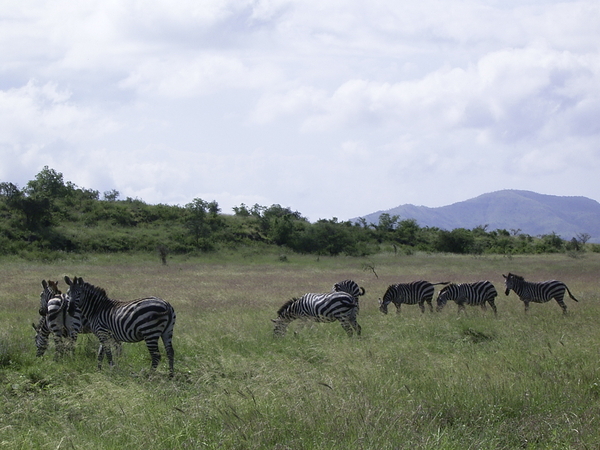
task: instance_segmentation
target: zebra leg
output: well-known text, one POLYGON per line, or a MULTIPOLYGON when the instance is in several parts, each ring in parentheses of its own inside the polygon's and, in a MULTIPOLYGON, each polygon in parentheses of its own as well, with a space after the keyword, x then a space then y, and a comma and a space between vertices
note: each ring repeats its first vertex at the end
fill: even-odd
POLYGON ((556 298, 556 300, 559 305, 562 309, 563 310, 563 314, 566 315, 567 313, 567 308, 566 304, 565 304, 563 299, 556 298))
POLYGON ((104 357, 105 349, 104 351, 104 346, 101 342, 99 345, 97 356, 98 364, 98 369, 101 369, 101 364, 104 357))
MULTIPOLYGON (((35 341, 37 349, 36 353, 36 357, 40 357, 43 356, 48 346, 48 342, 50 331, 47 327, 43 326, 42 322, 41 320, 38 326, 32 323, 33 328, 36 330, 36 334, 35 341)), ((45 318, 41 319, 45 322, 45 318)))
POLYGON ((494 299, 493 299, 488 300, 488 301, 495 315, 497 316, 497 307, 496 307, 494 299))
POLYGON ((361 327, 356 320, 354 320, 354 324, 356 332, 358 336, 362 336, 361 335, 362 328, 361 327))
POLYGON ((174 372, 174 350, 172 344, 172 332, 162 334, 162 340, 165 347, 166 352, 169 364, 169 376, 173 378, 174 372))
POLYGON ((113 363, 112 352, 110 346, 110 334, 102 332, 97 335, 100 341, 100 344, 98 352, 98 369, 101 370, 104 357, 106 355, 110 367, 113 367, 113 363))
POLYGON ((418 304, 422 314, 423 313, 425 312, 424 304, 424 301, 420 301, 418 304))
POLYGON ((524 304, 524 309, 525 313, 528 313, 529 309, 529 302, 530 304, 529 300, 523 300, 524 304))
POLYGON ((397 315, 401 313, 401 303, 394 303, 394 304, 396 308, 396 313, 397 315))
POLYGON ((75 352, 75 347, 78 335, 77 332, 72 332, 72 334, 68 337, 67 342, 65 346, 65 350, 68 352, 70 356, 74 356, 75 352))
POLYGON ((428 300, 426 300, 428 304, 430 312, 430 313, 434 313, 433 312, 432 300, 430 299, 428 300))
POLYGON ((57 361, 63 355, 64 351, 64 346, 62 336, 56 334, 54 335, 55 349, 55 353, 54 360, 57 361))
POLYGON ((158 341, 158 336, 150 336, 145 339, 147 347, 151 357, 152 362, 151 367, 152 369, 156 369, 161 359, 161 355, 159 350, 158 341))
POLYGON ((339 320, 341 325, 347 333, 349 337, 352 337, 355 331, 356 331, 357 335, 361 335, 361 328, 356 321, 356 318, 340 318, 339 320))

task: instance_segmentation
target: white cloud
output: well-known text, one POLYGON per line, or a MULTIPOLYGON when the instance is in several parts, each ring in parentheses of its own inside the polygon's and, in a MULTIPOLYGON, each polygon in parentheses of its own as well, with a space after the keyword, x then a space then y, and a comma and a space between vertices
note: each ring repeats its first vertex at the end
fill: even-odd
POLYGON ((262 0, 154 1, 24 2, 6 1, 0 19, 0 179, 23 184, 48 164, 76 184, 101 191, 114 188, 129 196, 152 202, 189 203, 195 196, 217 201, 228 211, 232 202, 285 204, 311 217, 352 217, 407 202, 437 206, 505 187, 545 190, 550 194, 597 196, 600 183, 569 183, 571 178, 596 180, 591 174, 600 164, 598 149, 600 94, 600 3, 591 0, 563 1, 425 0, 421 2, 374 1, 262 0))

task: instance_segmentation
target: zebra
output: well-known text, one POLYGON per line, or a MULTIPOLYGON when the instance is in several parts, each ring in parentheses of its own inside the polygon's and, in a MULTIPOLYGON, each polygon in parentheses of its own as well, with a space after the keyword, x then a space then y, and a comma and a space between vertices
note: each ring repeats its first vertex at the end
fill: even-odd
POLYGON ((358 304, 359 296, 365 295, 366 291, 364 287, 360 287, 355 281, 348 279, 334 284, 331 292, 345 292, 353 296, 358 304))
POLYGON ((524 302, 526 313, 529 309, 529 302, 540 303, 544 303, 550 301, 553 297, 563 310, 563 314, 567 314, 567 307, 564 301, 565 290, 571 299, 577 302, 578 301, 572 294, 564 282, 554 280, 539 282, 525 282, 524 277, 510 273, 508 275, 504 275, 506 288, 505 293, 508 297, 511 289, 519 296, 520 300, 524 302))
POLYGON ((161 358, 158 342, 161 337, 165 348, 169 365, 169 377, 174 376, 174 350, 172 344, 173 333, 176 317, 174 309, 167 301, 157 297, 148 297, 130 301, 121 301, 110 299, 103 288, 98 287, 86 282, 80 277, 76 277, 72 280, 67 275, 64 280, 70 287, 68 293, 72 300, 71 306, 80 308, 83 316, 88 320, 93 333, 100 339, 101 348, 98 354, 98 369, 101 369, 103 358, 105 352, 110 366, 113 367, 112 352, 109 344, 113 341, 124 342, 136 342, 145 341, 152 360, 151 368, 156 369, 161 358))
POLYGON ((68 301, 58 288, 58 282, 42 280, 41 282, 43 289, 40 295, 40 305, 39 312, 40 318, 38 324, 31 324, 36 331, 35 342, 37 350, 35 355, 39 357, 43 356, 48 346, 49 337, 52 332, 55 343, 55 358, 57 358, 64 352, 65 348, 63 342, 63 338, 70 337, 68 332, 67 323, 67 317, 68 301))
POLYGON ((408 283, 394 284, 389 286, 384 294, 383 299, 379 298, 380 310, 383 314, 388 314, 388 305, 393 302, 396 307, 396 314, 400 313, 402 303, 409 305, 418 304, 422 314, 425 310, 424 303, 427 302, 431 312, 433 312, 432 300, 433 298, 435 285, 446 285, 450 282, 431 283, 427 281, 421 280, 408 283))
POLYGON ((288 301, 278 310, 276 319, 272 319, 274 326, 274 336, 284 337, 289 323, 296 319, 308 319, 318 322, 331 322, 338 321, 350 337, 355 331, 357 335, 361 335, 361 326, 357 323, 358 305, 358 301, 354 296, 346 292, 334 292, 328 293, 307 293, 299 298, 293 298, 288 301))
POLYGON ((465 304, 473 306, 480 305, 484 311, 486 308, 486 302, 489 303, 493 311, 497 316, 497 309, 495 303, 495 299, 497 295, 497 291, 491 282, 487 281, 477 281, 479 282, 459 284, 451 283, 444 287, 439 293, 437 299, 437 312, 441 311, 448 300, 453 300, 457 303, 459 313, 465 310, 465 304))

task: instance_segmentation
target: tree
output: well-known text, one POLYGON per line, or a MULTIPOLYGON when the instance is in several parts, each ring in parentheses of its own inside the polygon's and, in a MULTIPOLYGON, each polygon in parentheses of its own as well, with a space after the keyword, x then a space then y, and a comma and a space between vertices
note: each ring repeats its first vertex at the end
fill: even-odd
POLYGON ((113 189, 109 191, 105 191, 103 194, 103 200, 106 201, 112 202, 117 201, 120 195, 119 191, 113 189))
POLYGON ((400 221, 396 229, 395 236, 397 241, 401 244, 413 246, 416 246, 418 242, 418 236, 420 229, 419 225, 415 219, 407 219, 400 221))
POLYGON ((588 233, 577 233, 577 240, 583 245, 584 245, 591 239, 591 235, 588 233))
POLYGON ((200 240, 207 237, 210 230, 207 223, 208 202, 196 197, 192 202, 186 205, 187 215, 186 225, 194 239, 196 246, 200 246, 200 240))
POLYGON ((474 242, 474 238, 472 232, 463 228, 458 228, 449 232, 444 230, 440 230, 436 244, 436 250, 443 252, 455 253, 462 254, 469 253, 471 250, 474 242))
POLYGON ((64 182, 62 173, 57 172, 53 169, 49 169, 48 166, 44 166, 44 168, 36 175, 35 179, 28 182, 24 192, 30 197, 43 197, 52 199, 64 197, 67 193, 67 188, 64 182))

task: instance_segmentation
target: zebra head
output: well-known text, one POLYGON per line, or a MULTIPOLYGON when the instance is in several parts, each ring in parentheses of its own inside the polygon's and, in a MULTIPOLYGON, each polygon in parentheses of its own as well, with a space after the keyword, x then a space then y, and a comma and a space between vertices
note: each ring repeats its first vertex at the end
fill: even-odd
POLYGON ((436 311, 439 312, 443 309, 447 302, 450 298, 452 289, 456 286, 455 284, 451 283, 442 288, 439 293, 436 302, 437 304, 436 311))
POLYGON ((39 316, 46 316, 48 312, 48 302, 53 296, 61 294, 61 291, 57 288, 58 282, 51 281, 47 282, 43 279, 41 283, 44 290, 40 294, 40 303, 39 316))
POLYGON ((392 301, 393 295, 394 285, 390 285, 387 289, 385 293, 384 292, 383 301, 380 297, 379 302, 379 310, 384 314, 388 314, 388 306, 391 301, 392 301))
POLYGON ((505 284, 506 288, 505 291, 505 295, 509 295, 511 289, 514 290, 514 287, 519 283, 523 282, 524 278, 521 276, 516 275, 509 272, 507 276, 503 274, 503 276, 505 279, 505 284))
POLYGON ((293 298, 288 301, 278 310, 276 319, 270 319, 274 324, 274 337, 284 337, 286 333, 288 325, 293 320, 290 316, 290 309, 298 300, 297 298, 293 298))
POLYGON ((388 304, 385 304, 381 298, 378 299, 379 305, 379 309, 382 313, 387 315, 388 313, 388 304))
POLYGON ((274 337, 284 337, 286 333, 289 322, 279 317, 276 319, 271 319, 274 324, 274 328, 273 333, 274 337))
POLYGON ((83 291, 87 284, 81 277, 74 277, 72 281, 68 276, 65 276, 64 279, 69 288, 67 295, 69 299, 69 314, 74 315, 76 309, 80 307, 81 298, 83 295, 83 291))

